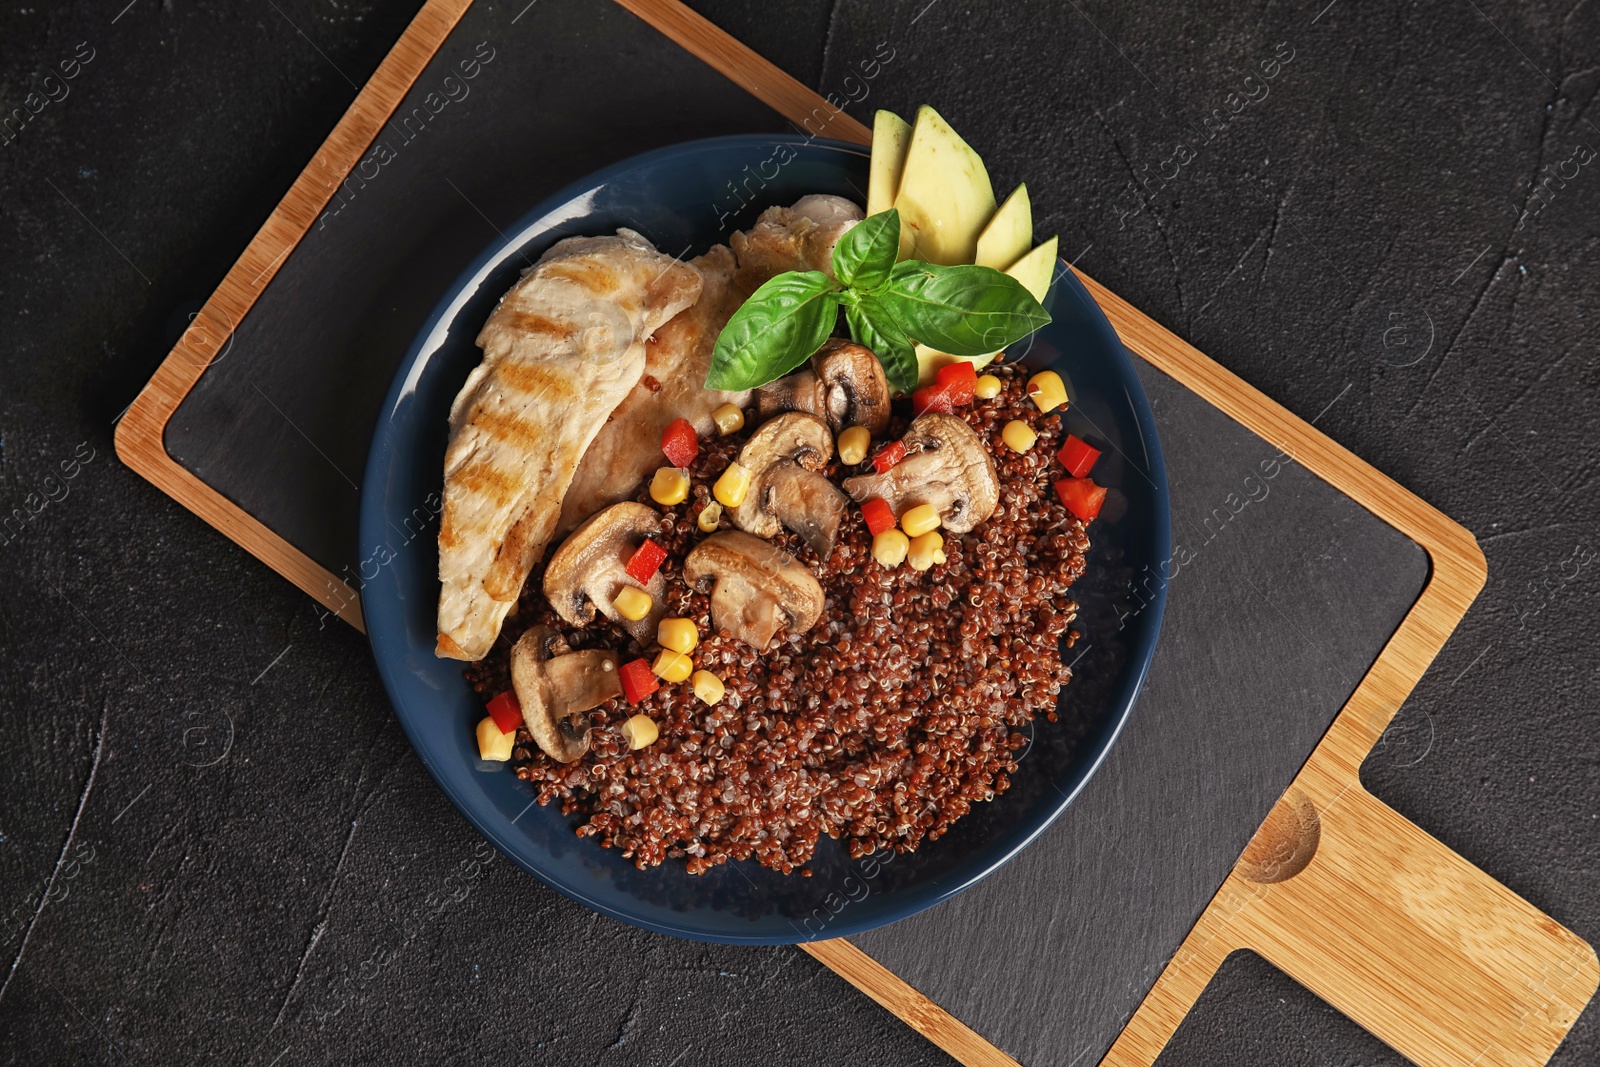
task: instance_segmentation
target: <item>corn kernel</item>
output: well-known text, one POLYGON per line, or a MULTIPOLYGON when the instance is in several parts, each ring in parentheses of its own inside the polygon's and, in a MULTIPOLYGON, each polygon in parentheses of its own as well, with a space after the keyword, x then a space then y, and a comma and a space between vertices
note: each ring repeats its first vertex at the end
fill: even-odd
POLYGON ((720 435, 725 436, 738 432, 744 427, 745 419, 742 409, 732 403, 728 403, 720 406, 712 412, 712 417, 720 435))
POLYGON ((1054 371, 1043 371, 1029 378, 1027 393, 1042 413, 1047 413, 1067 403, 1068 399, 1064 384, 1060 376, 1054 371))
POLYGON ((873 540, 872 550, 875 560, 881 565, 887 568, 896 567, 905 560, 911 542, 909 537, 899 529, 890 528, 876 535, 873 540))
POLYGON ((986 374, 978 377, 975 384, 975 396, 981 399, 991 399, 997 396, 1003 387, 1000 379, 993 375, 986 374))
POLYGON ((684 681, 689 677, 693 669, 693 664, 689 657, 682 653, 664 648, 657 656, 652 666, 652 671, 663 680, 672 683, 684 681))
POLYGON ((945 562, 946 558, 943 548, 943 537, 936 531, 930 531, 912 539, 911 538, 907 559, 914 570, 925 571, 935 564, 945 562))
POLYGON ((871 443, 871 433, 866 427, 852 426, 843 431, 839 436, 837 442, 837 450, 840 462, 845 465, 852 466, 863 462, 871 443))
POLYGON ((624 586, 614 598, 613 604, 619 614, 629 621, 639 621, 648 615, 653 605, 653 600, 647 592, 632 586, 624 586))
POLYGON ((632 750, 638 750, 655 742, 659 736, 658 726, 647 714, 636 714, 624 722, 619 729, 632 750))
POLYGON ((1005 444, 1014 451, 1018 453, 1024 453, 1030 450, 1037 440, 1037 434, 1028 424, 1020 420, 1011 420, 1003 428, 1001 436, 1005 444))
POLYGON ((515 731, 508 733, 502 733, 492 717, 485 717, 478 725, 476 731, 480 758, 487 761, 506 761, 511 758, 515 740, 515 731))
POLYGON ((713 497, 725 507, 737 507, 744 501, 752 479, 751 472, 737 463, 731 463, 713 485, 713 497))
POLYGON ((656 472, 651 481, 649 489, 650 495, 655 502, 664 506, 671 506, 681 503, 687 498, 690 486, 687 470, 673 467, 661 467, 656 472))
POLYGON ((697 526, 701 531, 709 533, 715 532, 718 528, 722 512, 722 505, 714 500, 702 508, 697 518, 697 526))
POLYGON ((713 673, 703 669, 694 671, 691 679, 691 683, 694 694, 702 702, 708 705, 715 705, 723 698, 725 691, 724 683, 713 673))
POLYGON ((930 504, 921 504, 908 509, 901 517, 901 526, 908 537, 915 538, 928 532, 937 529, 941 522, 938 511, 930 504))
POLYGON ((686 655, 692 652, 698 643, 698 631, 693 621, 686 618, 665 618, 658 624, 657 641, 663 648, 686 655))

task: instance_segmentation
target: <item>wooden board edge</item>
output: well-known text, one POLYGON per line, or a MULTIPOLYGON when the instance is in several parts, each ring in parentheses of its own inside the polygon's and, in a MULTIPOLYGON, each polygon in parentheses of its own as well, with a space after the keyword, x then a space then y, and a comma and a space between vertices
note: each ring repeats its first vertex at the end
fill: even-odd
MULTIPOLYGON (((349 585, 172 459, 163 446, 164 418, 161 423, 140 425, 125 434, 120 424, 115 438, 117 453, 122 462, 263 562, 345 622, 365 633, 358 595, 349 585)), ((130 410, 123 423, 134 413, 130 410)))
MULTIPOLYGON (((113 435, 116 452, 125 464, 297 586, 344 621, 364 632, 359 596, 350 585, 175 461, 164 447, 167 423, 213 359, 225 352, 236 328, 349 174, 473 0, 427 0, 389 53, 120 420, 113 435)), ((682 4, 668 0, 616 0, 622 6, 809 133, 867 144, 871 136, 866 127, 682 4)))
POLYGON ((1316 750, 1327 759, 1365 743, 1359 756, 1363 759, 1452 633, 1487 580, 1487 562, 1471 532, 1277 402, 1080 271, 1075 271, 1102 309, 1128 349, 1178 381, 1424 549, 1432 567, 1426 585, 1316 750))
MULTIPOLYGON (((1468 530, 1078 270, 1080 277, 1130 351, 1169 375, 1419 545, 1428 553, 1431 574, 1420 593, 1292 783, 1326 803, 1359 780, 1359 766, 1462 619, 1488 578, 1485 556, 1468 530)), ((1102 1060, 1103 1067, 1147 1067, 1152 1064, 1229 953, 1250 947, 1243 918, 1256 897, 1249 883, 1228 876, 1102 1060)), ((901 1000, 896 985, 915 990, 859 949, 849 958, 805 948, 831 967, 835 958, 851 969, 846 977, 892 1011, 901 1000), (889 984, 880 991, 861 984, 875 979, 889 984)), ((902 1017, 925 1034, 923 1017, 902 1017)))
POLYGON ((616 0, 616 2, 812 136, 830 137, 865 145, 871 143, 870 129, 693 10, 676 0, 616 0))
POLYGON ((847 939, 832 939, 799 944, 801 948, 967 1067, 1021 1067, 1016 1061, 847 939))

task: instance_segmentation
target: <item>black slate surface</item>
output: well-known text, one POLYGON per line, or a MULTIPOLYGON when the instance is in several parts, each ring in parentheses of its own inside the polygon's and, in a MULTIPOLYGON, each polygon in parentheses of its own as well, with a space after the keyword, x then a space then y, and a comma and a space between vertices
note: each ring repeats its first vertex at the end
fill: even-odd
MULTIPOLYGON (((330 624, 299 594, 111 458, 110 424, 403 28, 404 6, 139 3, 10 6, 0 13, 0 116, 38 89, 57 96, 0 145, 1 511, 26 510, 0 547, 0 702, 7 771, 0 779, 0 1057, 6 1062, 354 1062, 521 1058, 558 1063, 949 1062, 933 1048, 797 952, 684 946, 593 919, 481 852, 410 755, 387 713, 359 636, 330 624), (94 51, 67 87, 43 79, 83 43, 94 51)), ((1593 10, 1439 4, 1370 11, 1346 4, 1149 10, 1023 4, 996 12, 946 1, 889 8, 704 4, 706 12, 822 91, 844 92, 844 70, 883 39, 911 58, 858 106, 934 99, 1007 178, 1026 174, 1043 219, 1084 268, 1308 419, 1344 393, 1318 424, 1478 533, 1491 562, 1490 585, 1365 770, 1378 794, 1591 941, 1599 935, 1594 575, 1594 214, 1591 166, 1545 175, 1600 139, 1589 125, 1600 77, 1593 10), (1296 50, 1264 100, 1247 105, 1166 184, 1128 194, 1282 40, 1296 50)), ((1304 991, 1245 956, 1229 964, 1162 1059, 1162 1064, 1399 1062, 1304 991)), ((1579 1065, 1600 1057, 1591 1010, 1554 1062, 1579 1065)))

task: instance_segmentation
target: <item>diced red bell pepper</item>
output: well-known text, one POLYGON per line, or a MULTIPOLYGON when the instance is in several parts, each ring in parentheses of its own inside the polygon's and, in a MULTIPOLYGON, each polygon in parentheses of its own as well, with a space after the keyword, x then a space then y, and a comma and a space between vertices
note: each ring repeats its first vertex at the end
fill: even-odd
POLYGON ((1102 453, 1074 435, 1068 435, 1065 442, 1057 454, 1058 459, 1069 474, 1076 478, 1086 478, 1102 453))
POLYGON ((948 387, 935 383, 913 391, 912 399, 914 417, 929 412, 940 412, 949 413, 954 411, 955 406, 948 387))
POLYGON ((907 456, 907 448, 901 441, 887 443, 873 458, 871 462, 878 473, 884 473, 893 467, 907 456))
POLYGON ((1054 487, 1064 506, 1085 524, 1095 519, 1100 511, 1107 493, 1106 488, 1096 485, 1091 479, 1074 477, 1054 482, 1054 487))
POLYGON ((963 406, 974 401, 977 376, 975 364, 962 360, 941 367, 937 373, 935 384, 945 389, 950 400, 957 406, 963 406))
POLYGON ((942 366, 938 371, 934 382, 915 391, 912 398, 914 415, 920 415, 928 411, 949 413, 974 401, 977 375, 973 363, 964 360, 942 366))
POLYGON ((870 533, 874 536, 896 526, 897 520, 891 507, 887 502, 879 498, 872 498, 861 505, 861 513, 870 533))
POLYGON ((619 677, 625 698, 630 703, 638 703, 659 689, 659 679, 646 659, 640 658, 620 666, 619 677))
POLYGON ((662 563, 667 557, 667 552, 652 540, 646 539, 632 555, 625 567, 626 573, 641 585, 647 585, 654 576, 662 563))
POLYGON ((508 691, 498 695, 488 702, 487 707, 488 713, 502 733, 513 733, 523 726, 524 722, 518 699, 513 691, 508 691))
POLYGON ((693 463, 699 452, 698 438, 692 424, 682 417, 673 420, 664 430, 661 441, 662 451, 674 467, 687 468, 693 463))

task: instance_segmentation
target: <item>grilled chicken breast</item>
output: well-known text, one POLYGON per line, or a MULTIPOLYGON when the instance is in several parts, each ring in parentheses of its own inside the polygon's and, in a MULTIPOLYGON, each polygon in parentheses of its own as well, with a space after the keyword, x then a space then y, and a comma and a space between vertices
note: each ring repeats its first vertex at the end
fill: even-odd
POLYGON ((727 246, 718 245, 690 262, 700 273, 703 288, 697 301, 655 332, 646 344, 644 373, 584 453, 563 505, 560 531, 571 530, 604 507, 633 497, 639 485, 665 462, 661 448, 662 433, 675 418, 686 418, 702 436, 715 433, 711 413, 723 403, 746 404, 751 392, 722 392, 703 388, 714 345, 724 325, 748 295, 734 284, 735 260, 727 246))
POLYGON ((854 203, 839 197, 812 194, 790 207, 769 207, 748 233, 735 233, 731 238, 735 251, 718 244, 692 262, 704 284, 698 300, 657 331, 646 347, 645 372, 585 452, 563 506, 559 531, 571 530, 602 508, 633 497, 641 483, 665 462, 660 449, 662 432, 676 417, 688 420, 702 437, 715 433, 711 413, 725 402, 745 407, 752 392, 722 392, 703 388, 715 343, 727 321, 753 291, 776 274, 791 270, 823 270, 831 275, 831 255, 838 238, 863 215, 854 203))
POLYGON ((861 209, 846 198, 814 193, 800 199, 791 207, 775 206, 764 211, 750 231, 733 233, 730 243, 740 266, 740 282, 748 285, 750 290, 779 273, 790 270, 820 270, 832 277, 832 252, 840 237, 863 218, 861 209))
POLYGON ((480 660, 491 647, 526 578, 555 533, 563 501, 581 458, 612 412, 639 381, 646 365, 646 338, 698 298, 702 286, 696 269, 663 255, 639 234, 625 229, 610 237, 572 238, 559 242, 503 297, 476 340, 484 355, 452 405, 450 438, 446 453, 444 506, 439 539, 441 592, 439 605, 437 655, 464 660, 480 660))

